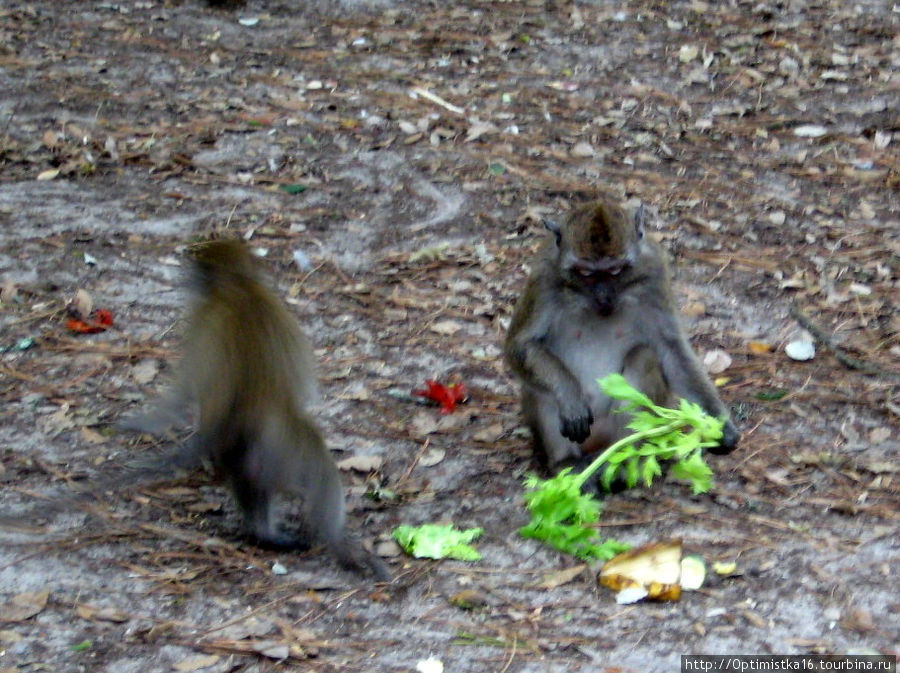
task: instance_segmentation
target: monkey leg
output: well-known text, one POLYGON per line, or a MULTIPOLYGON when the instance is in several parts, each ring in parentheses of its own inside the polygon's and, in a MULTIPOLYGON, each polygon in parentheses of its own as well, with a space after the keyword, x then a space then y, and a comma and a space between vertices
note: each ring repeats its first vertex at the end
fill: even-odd
POLYGON ((533 389, 525 384, 522 391, 522 408, 525 422, 532 432, 537 456, 550 471, 555 472, 583 454, 580 446, 562 435, 560 429, 560 414, 558 405, 551 395, 533 389))
POLYGON ((274 550, 308 550, 312 545, 307 536, 299 535, 292 536, 276 531, 272 519, 272 495, 267 488, 261 488, 252 480, 243 475, 232 475, 230 483, 237 504, 242 514, 246 531, 252 542, 259 547, 274 550))

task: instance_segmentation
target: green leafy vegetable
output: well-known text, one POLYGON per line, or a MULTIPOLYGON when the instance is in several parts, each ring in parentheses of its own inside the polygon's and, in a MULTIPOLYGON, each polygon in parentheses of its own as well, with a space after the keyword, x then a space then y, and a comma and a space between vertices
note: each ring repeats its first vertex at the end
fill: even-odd
POLYGON ((631 413, 633 417, 627 427, 635 432, 617 441, 597 456, 582 472, 573 474, 571 468, 564 469, 552 479, 542 480, 533 475, 527 476, 525 500, 533 519, 519 531, 523 536, 542 540, 554 547, 584 560, 598 559, 607 560, 629 546, 614 540, 601 540, 592 526, 600 520, 601 503, 590 495, 582 492, 582 487, 601 467, 600 482, 606 489, 619 477, 629 489, 641 482, 649 487, 662 472, 660 460, 675 460, 672 474, 691 483, 694 493, 706 492, 712 485, 712 472, 703 460, 702 449, 717 445, 722 437, 723 421, 707 415, 698 404, 682 399, 677 410, 657 406, 644 394, 630 385, 622 375, 612 374, 599 381, 600 387, 610 397, 628 402, 620 411, 631 413))
POLYGON ((452 524, 445 525, 427 524, 421 526, 401 525, 394 530, 393 537, 404 550, 417 558, 450 558, 467 561, 477 561, 482 559, 481 554, 469 544, 483 534, 483 528, 474 528, 463 531, 456 530, 452 524))
POLYGON ((303 184, 298 183, 296 184, 283 184, 279 185, 278 189, 283 192, 293 195, 298 194, 305 192, 309 188, 303 184))

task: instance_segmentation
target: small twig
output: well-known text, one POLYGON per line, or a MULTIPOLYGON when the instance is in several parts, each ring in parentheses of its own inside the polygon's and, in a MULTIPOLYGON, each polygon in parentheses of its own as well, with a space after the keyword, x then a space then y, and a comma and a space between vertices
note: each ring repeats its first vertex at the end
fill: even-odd
POLYGON ((405 483, 409 478, 412 472, 418 464, 429 446, 430 442, 430 438, 426 438, 426 439, 422 446, 413 459, 401 477, 395 481, 395 488, 405 483))
POLYGON ((450 111, 461 116, 465 116, 466 113, 464 109, 452 104, 438 96, 421 87, 417 87, 410 90, 410 96, 414 98, 419 96, 445 108, 450 111))
POLYGON ((506 673, 510 666, 514 660, 517 652, 518 640, 516 637, 513 637, 512 642, 512 646, 510 649, 510 654, 505 664, 500 671, 500 673, 506 673))

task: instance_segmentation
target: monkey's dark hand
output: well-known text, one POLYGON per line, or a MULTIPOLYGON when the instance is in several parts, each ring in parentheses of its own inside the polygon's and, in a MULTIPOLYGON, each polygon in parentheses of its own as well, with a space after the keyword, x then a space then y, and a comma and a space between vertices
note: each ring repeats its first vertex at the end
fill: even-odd
POLYGON ((588 404, 582 402, 580 405, 570 405, 569 408, 562 408, 560 416, 560 432, 567 439, 580 444, 590 436, 590 429, 593 422, 593 414, 588 404))
POLYGON ((736 448, 740 438, 740 433, 732 421, 728 420, 723 428, 723 436, 719 445, 709 448, 710 452, 717 455, 722 455, 730 453, 736 448))

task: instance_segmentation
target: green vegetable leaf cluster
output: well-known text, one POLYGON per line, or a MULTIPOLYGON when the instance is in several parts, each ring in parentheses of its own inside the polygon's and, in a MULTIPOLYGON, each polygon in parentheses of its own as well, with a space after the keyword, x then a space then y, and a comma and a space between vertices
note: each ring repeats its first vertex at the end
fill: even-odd
POLYGON ((476 561, 481 560, 482 556, 470 543, 482 535, 483 528, 474 528, 463 531, 456 530, 452 524, 444 525, 427 524, 420 526, 400 525, 393 532, 394 538, 406 552, 417 558, 430 558, 434 559, 447 558, 468 561, 476 561))
POLYGON ((528 538, 539 539, 554 547, 584 560, 598 559, 607 560, 619 553, 628 549, 629 545, 613 540, 600 541, 593 526, 599 521, 602 510, 601 503, 590 495, 582 492, 579 476, 571 474, 572 468, 566 468, 550 480, 541 480, 535 475, 529 475, 524 482, 528 491, 525 495, 526 506, 533 515, 529 524, 520 529, 520 534, 528 538))
POLYGON ((626 487, 631 488, 641 481, 648 487, 661 473, 659 460, 675 460, 671 473, 676 477, 690 482, 694 493, 704 493, 712 487, 712 472, 703 460, 702 449, 716 446, 722 438, 723 421, 707 414, 698 404, 681 399, 676 410, 656 405, 645 395, 631 386, 621 374, 612 374, 597 382, 608 396, 631 403, 618 411, 631 414, 632 418, 627 427, 635 432, 610 446, 581 473, 584 484, 605 462, 600 482, 607 488, 618 477, 623 477, 626 487))
POLYGON ((598 382, 602 389, 609 397, 627 402, 620 411, 629 413, 633 416, 627 427, 635 432, 618 441, 601 453, 582 472, 573 474, 570 467, 547 481, 532 475, 527 478, 525 500, 532 517, 531 522, 519 531, 523 536, 542 540, 554 547, 584 560, 598 559, 606 560, 628 547, 614 540, 601 541, 593 526, 600 518, 601 504, 590 495, 582 492, 583 485, 601 468, 600 483, 608 488, 616 478, 621 478, 629 489, 641 482, 648 486, 662 473, 660 461, 675 460, 671 472, 675 477, 689 481, 695 493, 706 492, 712 485, 712 472, 703 460, 702 449, 719 444, 722 436, 723 421, 707 415, 698 404, 682 399, 677 410, 655 405, 648 397, 633 387, 620 374, 611 374, 598 382))

